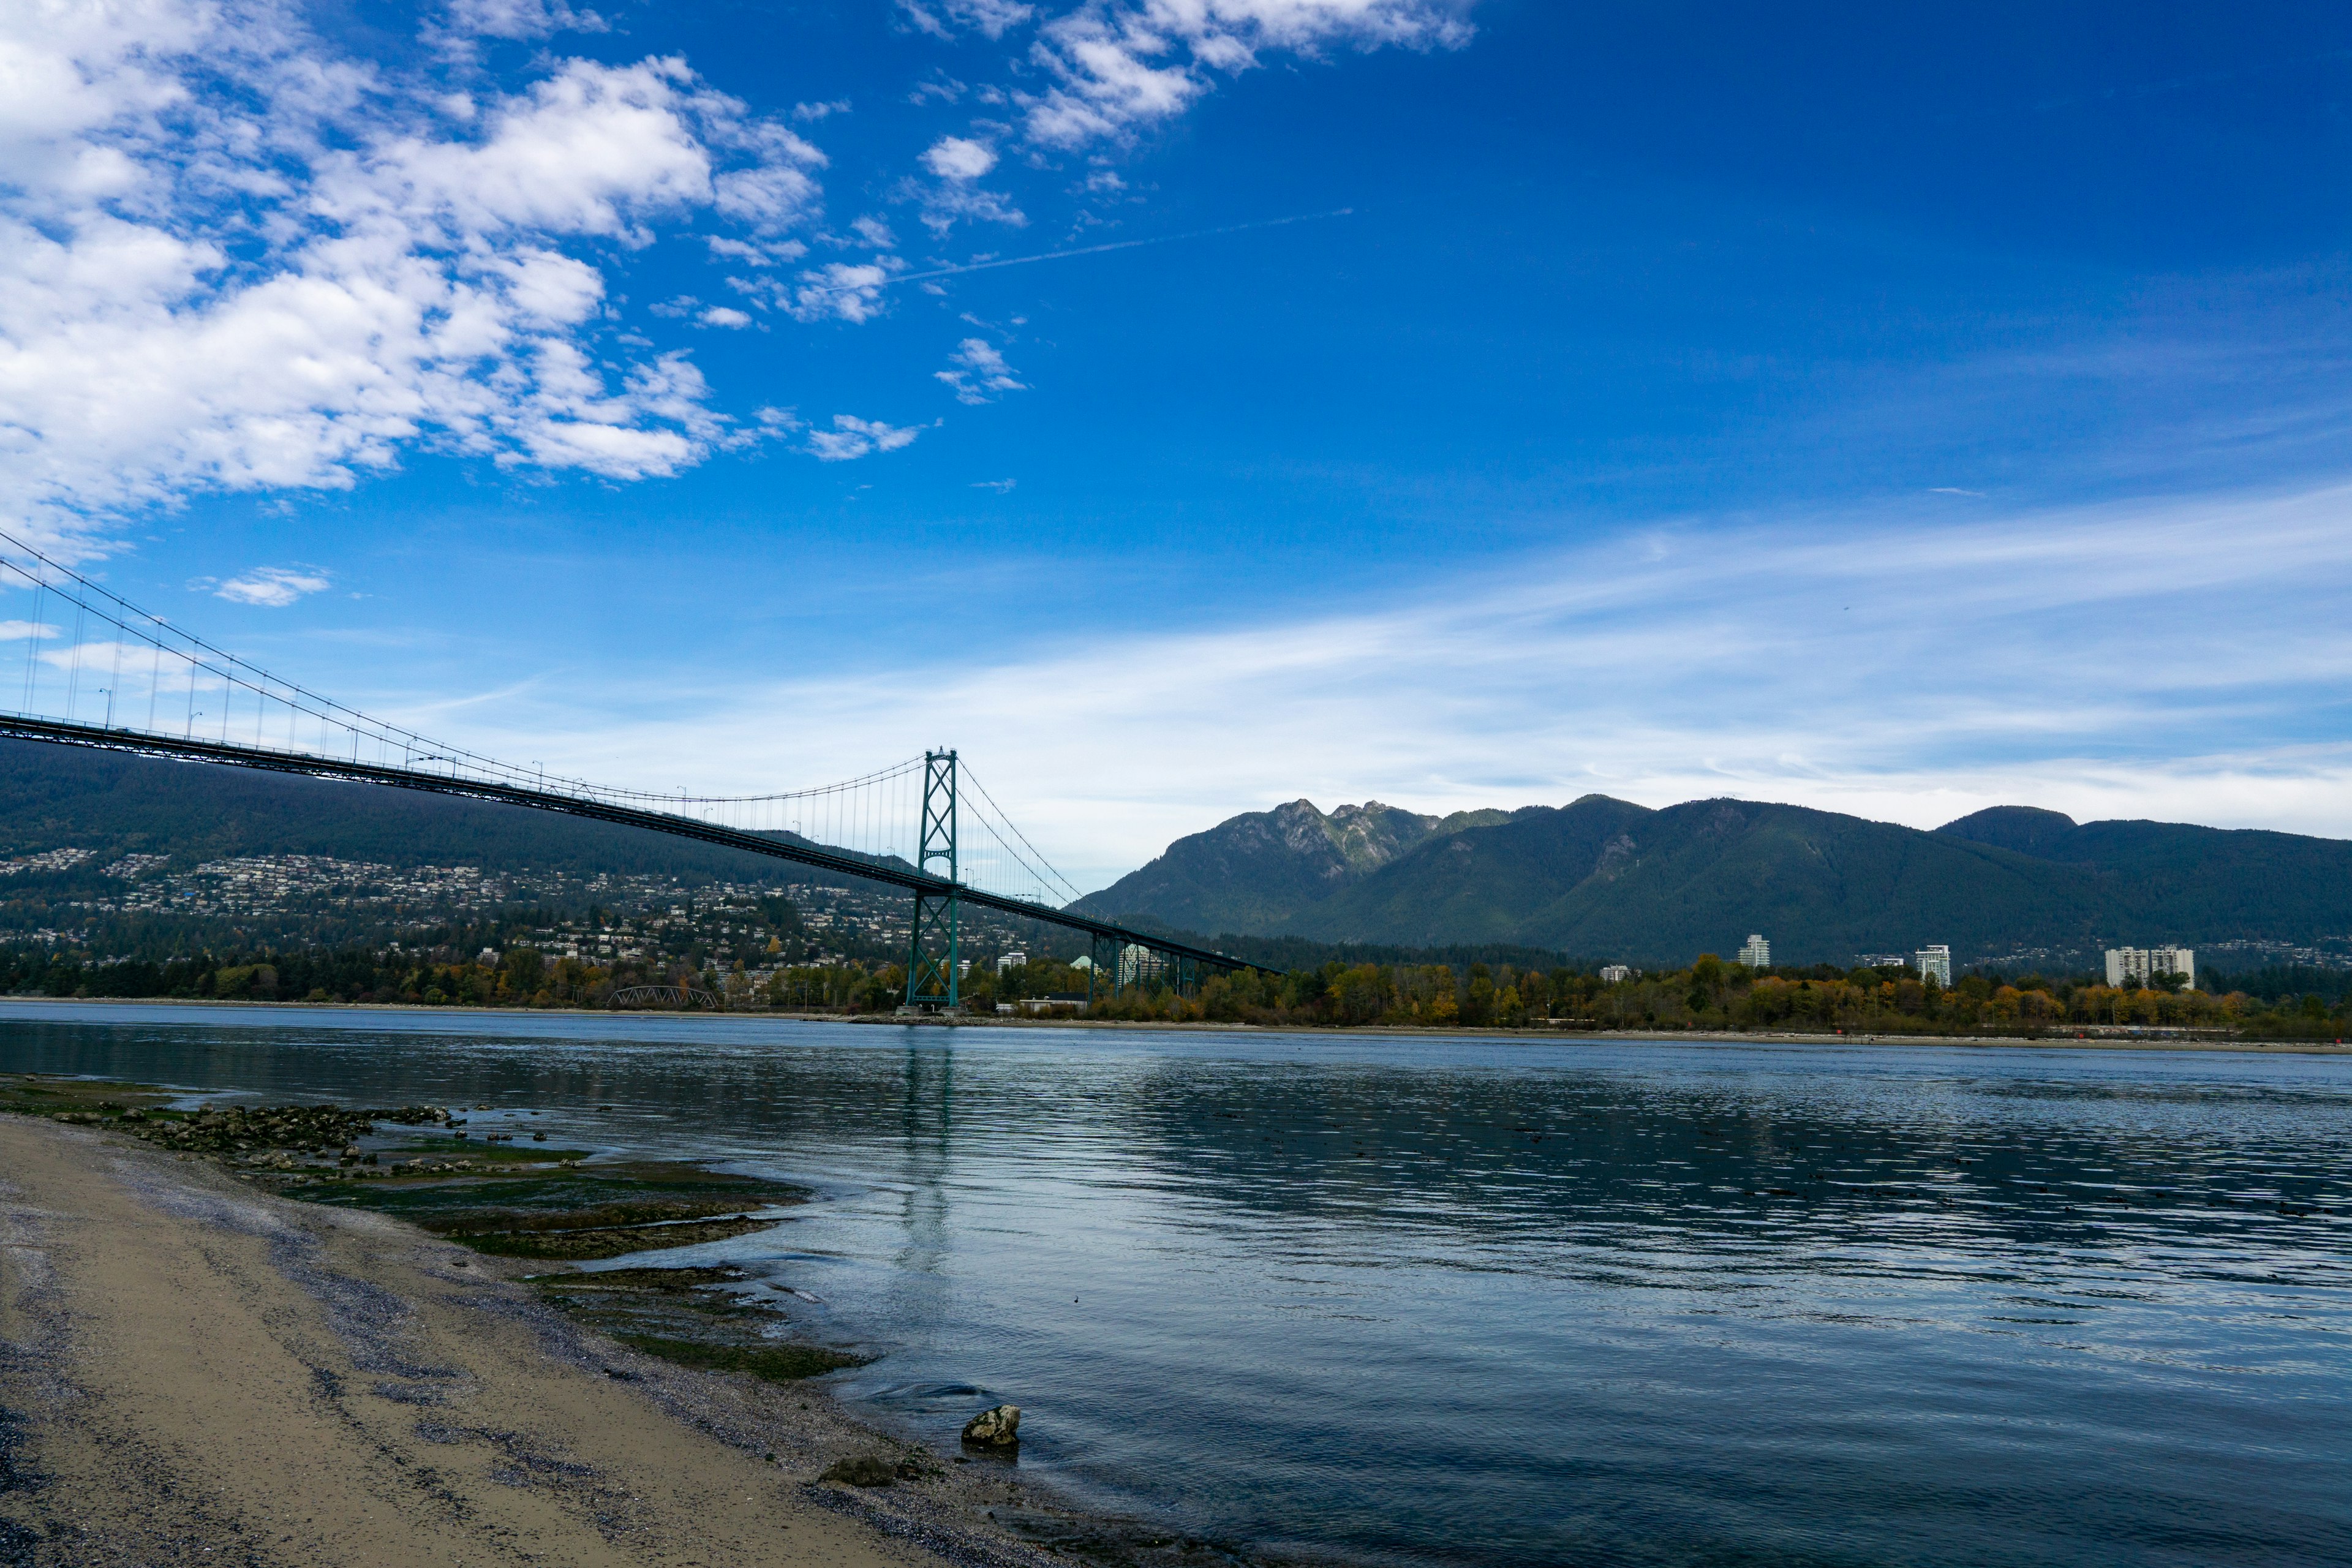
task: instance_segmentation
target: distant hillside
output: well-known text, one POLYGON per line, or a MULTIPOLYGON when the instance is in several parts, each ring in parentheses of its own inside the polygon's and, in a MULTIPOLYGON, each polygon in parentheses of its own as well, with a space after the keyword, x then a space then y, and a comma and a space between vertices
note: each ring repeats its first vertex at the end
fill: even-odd
POLYGON ((1327 816, 1303 798, 1270 811, 1235 816, 1208 831, 1178 840, 1150 864, 1073 907, 1098 918, 1118 911, 1148 911, 1169 927, 1201 931, 1270 931, 1287 917, 1376 872, 1418 845, 1466 828, 1505 823, 1511 814, 1500 811, 1460 813, 1444 818, 1410 813, 1375 802, 1339 807, 1327 816))
MULTIPOLYGON (((661 875, 697 879, 774 879, 782 863, 654 833, 523 808, 378 786, 268 773, 215 764, 170 761, 31 742, 0 741, 0 858, 68 847, 95 849, 106 859, 133 851, 168 855, 178 867, 238 855, 307 854, 394 866, 475 865, 503 872, 532 868, 572 874, 661 875)), ((816 875, 793 867, 792 880, 820 880, 816 875)))
POLYGON ((1441 833, 1431 830, 1366 868, 1340 868, 1310 827, 1342 819, 1352 807, 1324 816, 1306 803, 1238 818, 1176 844, 1157 862, 1087 901, 1104 915, 1160 919, 1173 926, 1384 946, 1508 945, 1656 963, 1683 962, 1703 950, 1730 954, 1749 931, 1768 934, 1780 963, 1849 962, 1864 952, 1907 952, 1928 942, 1950 942, 1962 963, 2026 951, 2081 956, 2120 942, 2205 943, 2237 939, 2301 943, 2352 931, 2352 845, 2344 841, 2142 822, 2077 824, 2059 814, 2012 806, 1979 813, 1931 833, 1809 808, 1726 800, 1694 802, 1657 811, 1594 795, 1560 808, 1533 807, 1441 833), (1265 830, 1276 817, 1297 826, 1289 837, 1265 830))

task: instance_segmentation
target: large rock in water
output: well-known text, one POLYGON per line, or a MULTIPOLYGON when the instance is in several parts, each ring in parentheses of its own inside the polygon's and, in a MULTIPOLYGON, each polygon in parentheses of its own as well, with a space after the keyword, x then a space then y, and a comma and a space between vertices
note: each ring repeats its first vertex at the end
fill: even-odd
POLYGON ((1008 1404, 993 1407, 975 1416, 962 1429, 962 1441, 982 1446, 1002 1447, 1017 1446, 1021 1410, 1019 1406, 1008 1404))

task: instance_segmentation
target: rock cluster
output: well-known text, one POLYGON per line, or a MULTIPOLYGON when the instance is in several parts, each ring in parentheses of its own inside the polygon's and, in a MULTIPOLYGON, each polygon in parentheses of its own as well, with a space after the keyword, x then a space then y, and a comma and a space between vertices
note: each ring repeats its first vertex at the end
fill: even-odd
POLYGON ((122 1130, 164 1147, 187 1152, 244 1157, 257 1151, 297 1152, 309 1154, 338 1153, 373 1129, 371 1114, 329 1107, 209 1108, 184 1120, 123 1119, 122 1130))
POLYGON ((962 1429, 962 1440, 966 1443, 982 1447, 1003 1448, 1018 1446, 1018 1428, 1022 1412, 1020 1406, 1006 1404, 997 1405, 973 1417, 962 1429))

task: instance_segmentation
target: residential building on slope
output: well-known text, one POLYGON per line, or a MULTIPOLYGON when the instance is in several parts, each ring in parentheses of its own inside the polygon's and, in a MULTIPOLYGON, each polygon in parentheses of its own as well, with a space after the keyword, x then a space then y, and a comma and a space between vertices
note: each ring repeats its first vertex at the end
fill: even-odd
POLYGON ((1914 964, 1923 983, 1933 978, 1941 988, 1949 989, 1952 984, 1950 947, 1947 944, 1931 944, 1914 952, 1914 964))
POLYGON ((1769 943, 1762 934, 1751 933, 1738 953, 1738 962, 1753 970, 1768 969, 1772 966, 1769 943))
POLYGON ((2178 947, 2142 949, 2126 947, 2106 950, 2105 954, 2107 985, 2120 989, 2127 984, 2142 988, 2159 976, 2178 974, 2186 987, 2195 988, 2194 950, 2178 947))

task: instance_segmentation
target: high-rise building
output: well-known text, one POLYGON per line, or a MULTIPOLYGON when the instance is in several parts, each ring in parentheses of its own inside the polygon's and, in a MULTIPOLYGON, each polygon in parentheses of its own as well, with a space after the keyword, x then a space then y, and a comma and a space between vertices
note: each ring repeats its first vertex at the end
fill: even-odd
POLYGON ((2158 976, 2178 974, 2186 987, 2195 988, 2194 950, 2177 947, 2144 949, 2126 948, 2105 950, 2106 983, 2112 987, 2144 987, 2158 976))
POLYGON ((1611 964, 1601 967, 1599 977, 1606 984, 1622 983, 1639 973, 1623 964, 1611 964))
POLYGON ((1951 950, 1948 944, 1932 944, 1914 952, 1914 963, 1923 983, 1932 978, 1946 990, 1951 986, 1951 950))
POLYGON ((1015 950, 1002 954, 996 961, 996 973, 1002 974, 1013 968, 1025 966, 1028 961, 1026 952, 1019 950, 1015 950))
POLYGON ((1738 953, 1738 962, 1751 969, 1761 970, 1772 967, 1769 942, 1760 934, 1751 933, 1738 953))

